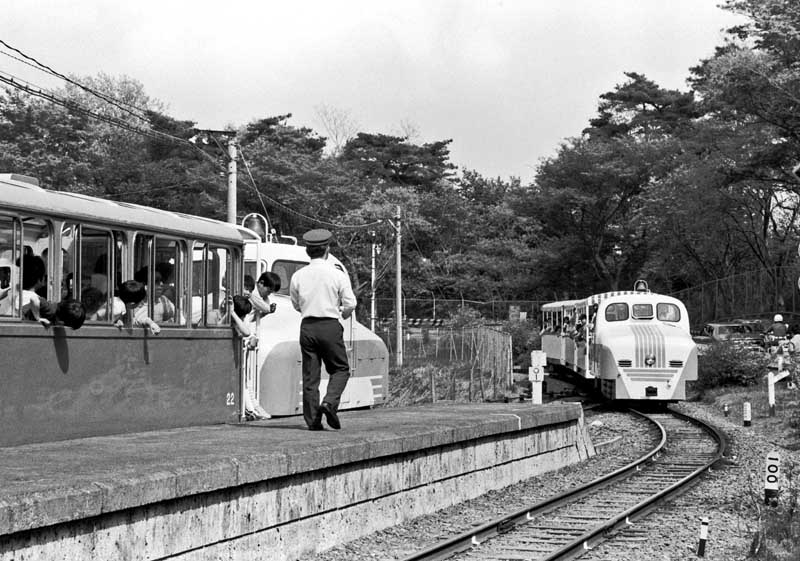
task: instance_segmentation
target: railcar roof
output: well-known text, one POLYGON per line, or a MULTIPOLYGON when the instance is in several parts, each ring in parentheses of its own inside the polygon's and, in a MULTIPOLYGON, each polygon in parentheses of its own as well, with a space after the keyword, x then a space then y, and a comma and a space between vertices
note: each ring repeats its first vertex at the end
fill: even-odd
POLYGON ((563 307, 571 308, 585 303, 586 299, 580 299, 578 300, 567 300, 548 303, 541 306, 541 310, 546 311, 559 310, 563 307))
POLYGON ((107 200, 78 193, 62 192, 44 189, 12 174, 0 174, 0 208, 26 213, 31 213, 119 228, 141 229, 164 234, 229 243, 241 244, 243 240, 257 238, 255 233, 240 226, 216 220, 134 204, 107 200))
POLYGON ((652 292, 632 291, 609 291, 611 292, 600 293, 592 295, 587 298, 578 300, 568 300, 548 303, 541 306, 541 311, 549 311, 558 310, 564 307, 577 307, 598 304, 602 301, 619 296, 636 296, 657 297, 666 301, 681 302, 674 297, 652 292))

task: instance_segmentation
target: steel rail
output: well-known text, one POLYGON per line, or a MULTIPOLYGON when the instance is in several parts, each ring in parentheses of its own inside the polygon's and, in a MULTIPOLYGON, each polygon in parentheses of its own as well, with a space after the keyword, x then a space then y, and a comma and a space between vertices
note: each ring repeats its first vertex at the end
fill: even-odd
MULTIPOLYGON (((565 505, 631 476, 641 470, 643 465, 657 458, 667 443, 667 432, 663 425, 647 414, 631 409, 632 412, 648 420, 658 428, 661 434, 659 443, 640 458, 616 470, 587 483, 469 530, 406 557, 402 561, 427 561, 442 560, 480 544, 491 538, 509 531, 559 507, 565 505)), ((613 530, 645 515, 663 501, 670 497, 709 468, 722 457, 726 446, 725 436, 714 427, 686 415, 670 410, 670 414, 699 425, 712 435, 718 444, 718 450, 713 460, 707 463, 676 483, 586 532, 542 559, 549 561, 572 559, 598 543, 613 530)))

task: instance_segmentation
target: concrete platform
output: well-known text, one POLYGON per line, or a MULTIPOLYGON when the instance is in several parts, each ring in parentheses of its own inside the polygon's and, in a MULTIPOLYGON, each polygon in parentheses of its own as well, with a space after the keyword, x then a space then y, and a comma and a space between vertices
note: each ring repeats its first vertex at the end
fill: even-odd
POLYGON ((294 559, 472 498, 486 492, 586 459, 595 452, 586 432, 580 404, 566 403, 534 406, 529 403, 506 404, 454 404, 341 412, 343 431, 308 432, 299 416, 238 425, 219 425, 0 448, 0 561, 59 559, 294 559))

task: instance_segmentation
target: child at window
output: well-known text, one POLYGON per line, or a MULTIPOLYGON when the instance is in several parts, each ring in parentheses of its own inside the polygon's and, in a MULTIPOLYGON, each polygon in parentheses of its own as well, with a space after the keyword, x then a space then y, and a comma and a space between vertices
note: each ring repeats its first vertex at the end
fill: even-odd
POLYGON ((86 317, 85 309, 82 302, 72 299, 66 299, 61 301, 55 306, 50 302, 44 299, 40 299, 38 303, 38 321, 47 328, 52 325, 61 325, 76 330, 82 326, 86 317))
POLYGON ((255 377, 251 371, 251 366, 255 366, 255 356, 248 352, 256 348, 258 343, 251 305, 247 297, 240 295, 236 295, 232 297, 233 302, 231 318, 235 329, 244 342, 245 352, 245 360, 254 362, 245 367, 246 374, 244 399, 245 416, 247 420, 262 420, 272 418, 254 398, 253 389, 255 382, 255 377))
POLYGON ((119 329, 124 326, 147 327, 154 335, 158 335, 161 330, 160 326, 148 316, 148 310, 145 285, 139 281, 133 280, 123 282, 119 290, 119 298, 125 305, 125 312, 112 320, 119 329))

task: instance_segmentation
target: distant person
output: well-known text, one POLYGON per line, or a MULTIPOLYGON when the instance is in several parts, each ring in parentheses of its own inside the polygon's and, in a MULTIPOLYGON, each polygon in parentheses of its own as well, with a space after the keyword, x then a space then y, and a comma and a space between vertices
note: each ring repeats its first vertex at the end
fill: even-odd
POLYGON ((575 328, 573 337, 577 341, 584 341, 586 337, 586 333, 587 315, 583 313, 579 315, 575 328))
POLYGON ((350 371, 340 318, 348 319, 356 306, 356 299, 352 289, 350 280, 346 274, 332 266, 327 259, 332 233, 322 228, 308 231, 303 237, 310 263, 296 271, 290 282, 290 296, 293 307, 301 313, 300 341, 302 360, 303 414, 309 430, 323 430, 321 419, 323 415, 331 428, 340 429, 341 425, 337 413, 342 393, 350 376, 350 371), (329 375, 326 394, 321 404, 319 390, 322 362, 329 375))
POLYGON ((773 322, 770 326, 765 333, 773 336, 780 339, 784 339, 787 334, 787 325, 783 322, 783 318, 781 314, 776 314, 774 317, 773 322))

